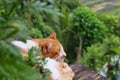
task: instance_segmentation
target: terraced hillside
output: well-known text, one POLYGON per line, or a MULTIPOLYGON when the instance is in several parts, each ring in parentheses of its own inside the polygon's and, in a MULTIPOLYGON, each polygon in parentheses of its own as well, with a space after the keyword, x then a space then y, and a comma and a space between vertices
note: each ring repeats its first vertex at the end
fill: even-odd
POLYGON ((120 0, 81 0, 81 3, 89 7, 90 7, 97 12, 100 13, 114 14, 115 15, 120 16, 120 0))

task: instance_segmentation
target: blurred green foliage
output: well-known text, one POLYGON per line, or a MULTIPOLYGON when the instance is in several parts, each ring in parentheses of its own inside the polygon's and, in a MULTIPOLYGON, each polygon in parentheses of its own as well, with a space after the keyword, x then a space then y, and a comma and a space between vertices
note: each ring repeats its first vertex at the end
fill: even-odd
POLYGON ((65 42, 67 43, 63 43, 65 47, 66 53, 67 51, 68 62, 72 63, 73 62, 76 60, 77 54, 76 55, 79 45, 79 39, 81 36, 83 40, 82 51, 82 55, 81 53, 82 58, 80 60, 82 63, 97 71, 103 71, 108 68, 110 69, 107 72, 106 70, 108 79, 113 80, 114 80, 118 77, 120 73, 119 70, 120 70, 119 65, 120 60, 119 55, 120 51, 119 50, 120 45, 119 30, 120 29, 119 24, 120 26, 119 21, 117 16, 100 14, 97 14, 90 9, 84 6, 79 6, 81 7, 76 8, 73 13, 69 14, 69 23, 62 31, 63 40, 67 41, 65 42), (103 67, 107 62, 109 66, 110 67, 103 68, 103 67), (113 60, 117 55, 118 59, 119 60, 113 60))
POLYGON ((120 36, 119 31, 120 27, 120 23, 117 16, 101 14, 97 14, 91 10, 91 9, 81 5, 79 1, 80 0, 75 0, 71 1, 67 0, 1 0, 0 3, 0 57, 0 76, 1 80, 34 80, 48 80, 49 71, 45 69, 44 69, 43 65, 45 64, 45 60, 41 58, 40 57, 36 59, 35 56, 37 56, 39 52, 39 50, 34 49, 34 48, 30 50, 29 54, 29 58, 24 60, 21 56, 19 51, 16 47, 11 44, 11 41, 15 39, 25 41, 26 39, 47 37, 49 35, 53 32, 57 32, 57 38, 59 39, 63 46, 67 54, 67 59, 65 60, 70 63, 75 62, 77 57, 77 53, 79 45, 79 38, 81 37, 83 41, 82 48, 81 57, 83 57, 79 60, 84 64, 97 71, 103 71, 106 69, 103 67, 106 63, 108 64, 107 77, 111 80, 115 80, 118 75, 119 77, 120 71, 119 63, 120 61, 120 48, 119 50, 120 44, 120 36), (42 61, 41 66, 36 66, 38 67, 34 69, 30 68, 32 67, 40 61, 40 63, 42 59, 42 61), (118 59, 119 60, 113 60, 117 55, 118 59))
POLYGON ((104 38, 102 43, 100 43, 94 44, 89 47, 88 46, 86 51, 84 51, 84 57, 79 61, 86 65, 94 69, 94 70, 101 71, 103 70, 104 72, 107 68, 109 70, 105 71, 107 72, 107 77, 111 80, 116 80, 117 77, 120 73, 120 69, 119 65, 120 59, 119 60, 120 55, 119 57, 120 50, 119 52, 120 48, 118 48, 120 45, 120 38, 113 35, 110 36, 105 38, 104 38), (104 69, 103 65, 105 65, 107 63, 108 64, 104 69), (114 58, 117 57, 119 58, 114 58))
POLYGON ((82 6, 78 7, 78 8, 74 10, 72 21, 73 24, 71 28, 74 32, 76 32, 75 36, 72 36, 76 38, 77 40, 79 37, 80 35, 83 39, 83 47, 87 46, 86 45, 88 46, 92 44, 100 41, 104 35, 107 30, 107 29, 103 23, 103 22, 98 19, 96 14, 89 8, 82 6), (88 39, 89 41, 89 42, 87 41, 88 39))
POLYGON ((37 70, 38 73, 40 73, 39 77, 40 75, 40 79, 47 80, 49 80, 50 71, 49 70, 44 68, 44 64, 45 65, 47 61, 46 61, 44 57, 43 59, 41 54, 40 56, 40 52, 41 50, 39 48, 33 47, 29 50, 28 55, 28 56, 25 60, 27 65, 28 64, 29 65, 36 70, 37 70))
POLYGON ((49 34, 53 32, 53 29, 47 24, 45 24, 42 16, 44 13, 52 15, 54 14, 59 16, 63 15, 57 10, 58 9, 52 6, 54 5, 47 5, 47 3, 46 2, 42 2, 38 0, 4 0, 0 1, 1 6, 0 7, 0 52, 0 79, 3 80, 44 80, 49 80, 49 76, 48 76, 50 72, 46 69, 44 69, 43 65, 45 64, 44 62, 45 60, 41 58, 39 60, 41 61, 42 65, 41 65, 36 69, 34 69, 32 68, 34 64, 39 64, 38 59, 34 59, 41 53, 36 50, 30 50, 30 55, 29 57, 27 61, 23 59, 20 53, 20 50, 11 44, 11 41, 15 39, 18 40, 26 41, 26 39, 35 38, 45 37, 49 35, 49 34), (35 53, 38 55, 31 55, 32 54, 33 54, 35 53))
MULTIPOLYGON (((11 35, 16 34, 12 32, 14 31, 9 31, 10 28, 8 29, 9 33, 9 37, 5 37, 1 37, 0 44, 0 52, 1 50, 0 55, 0 76, 1 80, 22 80, 20 79, 25 80, 32 80, 34 79, 39 80, 40 78, 40 76, 38 72, 34 70, 24 62, 20 54, 20 52, 16 47, 11 44, 12 37, 11 39, 10 36, 13 36, 11 35), (29 76, 30 75, 32 76, 29 76)), ((0 30, 2 29, 4 32, 1 33, 5 35, 7 33, 5 32, 7 28, 2 28, 0 25, 0 30)), ((17 34, 19 30, 19 27, 15 25, 14 26, 11 24, 10 26, 6 26, 6 27, 10 27, 14 29, 13 27, 17 27, 18 27, 18 31, 16 33, 17 34)))
POLYGON ((71 0, 72 1, 66 0, 59 0, 56 2, 60 4, 58 4, 59 7, 63 7, 60 5, 64 5, 68 7, 69 11, 74 10, 72 9, 78 8, 76 7, 80 5, 80 1, 78 0, 73 0, 75 1, 71 0))
POLYGON ((69 58, 73 60, 74 59, 75 59, 77 55, 76 54, 78 49, 79 43, 79 39, 81 36, 83 41, 82 45, 83 49, 86 49, 86 47, 92 45, 94 43, 96 43, 102 41, 102 39, 104 36, 104 35, 107 31, 107 29, 103 22, 97 18, 97 15, 90 9, 84 6, 79 6, 81 7, 76 8, 74 11, 70 21, 71 23, 70 27, 66 27, 69 28, 65 31, 63 32, 66 34, 67 34, 69 35, 65 37, 69 39, 66 40, 68 41, 66 45, 67 45, 67 52, 69 53, 68 56, 69 58), (68 30, 68 29, 72 32, 67 32, 68 30), (71 41, 72 40, 74 41, 71 41))
POLYGON ((108 30, 108 34, 106 35, 112 35, 113 34, 117 36, 120 36, 119 30, 120 28, 120 24, 117 16, 112 15, 98 14, 98 18, 105 24, 108 30))

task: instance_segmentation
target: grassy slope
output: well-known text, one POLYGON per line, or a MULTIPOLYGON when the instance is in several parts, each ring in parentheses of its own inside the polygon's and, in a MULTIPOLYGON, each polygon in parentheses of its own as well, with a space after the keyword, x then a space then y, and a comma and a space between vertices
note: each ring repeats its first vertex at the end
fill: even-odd
POLYGON ((81 0, 81 4, 82 3, 87 6, 92 8, 94 10, 99 13, 111 14, 115 15, 120 16, 120 0, 81 0))

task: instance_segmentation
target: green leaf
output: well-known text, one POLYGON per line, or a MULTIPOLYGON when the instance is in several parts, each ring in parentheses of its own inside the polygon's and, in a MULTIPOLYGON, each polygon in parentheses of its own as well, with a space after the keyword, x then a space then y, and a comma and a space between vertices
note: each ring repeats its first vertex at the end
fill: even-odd
POLYGON ((0 23, 6 21, 3 17, 0 17, 0 23))
POLYGON ((118 54, 119 56, 120 54, 120 48, 112 47, 111 46, 110 50, 118 54))

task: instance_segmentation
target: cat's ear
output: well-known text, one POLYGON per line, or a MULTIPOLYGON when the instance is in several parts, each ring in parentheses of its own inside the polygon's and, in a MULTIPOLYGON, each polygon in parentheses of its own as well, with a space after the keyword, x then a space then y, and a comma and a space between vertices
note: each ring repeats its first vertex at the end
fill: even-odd
POLYGON ((55 39, 56 39, 56 33, 52 33, 52 34, 48 36, 48 38, 55 39))
POLYGON ((45 44, 41 46, 41 51, 42 49, 43 54, 47 54, 48 53, 50 48, 52 47, 52 43, 48 43, 46 44, 45 44))

